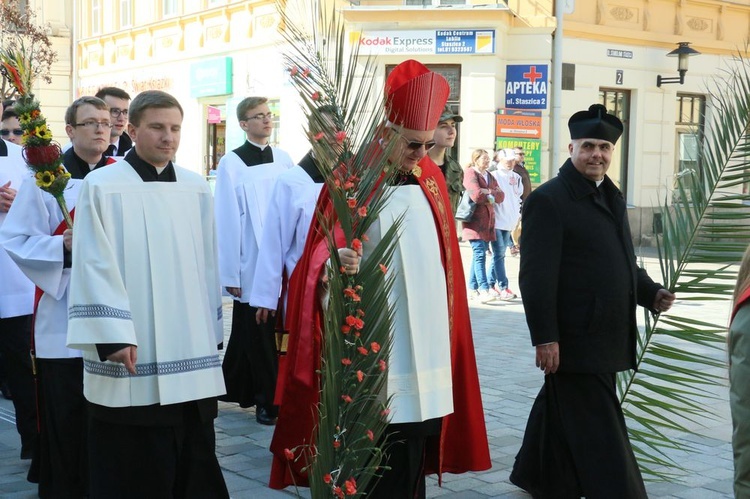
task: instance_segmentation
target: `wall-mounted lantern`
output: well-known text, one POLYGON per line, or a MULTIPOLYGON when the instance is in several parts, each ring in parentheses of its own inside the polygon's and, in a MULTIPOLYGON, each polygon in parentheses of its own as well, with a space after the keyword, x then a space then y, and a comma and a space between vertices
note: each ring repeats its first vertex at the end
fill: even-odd
POLYGON ((657 87, 660 87, 664 84, 668 84, 675 83, 684 84, 685 75, 688 69, 688 57, 701 54, 698 51, 689 47, 690 42, 678 42, 678 48, 667 54, 668 57, 678 57, 678 69, 679 77, 662 77, 661 75, 657 75, 657 87))

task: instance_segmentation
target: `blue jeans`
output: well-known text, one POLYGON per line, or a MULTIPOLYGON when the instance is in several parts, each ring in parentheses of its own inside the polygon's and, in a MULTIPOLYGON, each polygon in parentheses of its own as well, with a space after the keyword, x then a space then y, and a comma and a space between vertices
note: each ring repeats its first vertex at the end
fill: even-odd
POLYGON ((511 231, 495 229, 496 241, 490 242, 492 248, 493 256, 490 267, 489 276, 489 286, 492 287, 496 284, 500 290, 508 289, 508 280, 505 267, 505 256, 507 248, 512 245, 511 238, 511 231))
POLYGON ((470 281, 469 285, 472 290, 478 289, 483 290, 488 290, 489 288, 486 272, 486 254, 489 242, 482 240, 469 240, 473 251, 473 256, 470 274, 470 281))

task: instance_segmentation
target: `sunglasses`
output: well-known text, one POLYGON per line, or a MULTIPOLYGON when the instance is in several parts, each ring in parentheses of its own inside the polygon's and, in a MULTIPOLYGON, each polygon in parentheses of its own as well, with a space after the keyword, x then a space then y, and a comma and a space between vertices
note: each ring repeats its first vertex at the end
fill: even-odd
POLYGON ((3 129, 1 130, 0 131, 0 136, 6 137, 10 135, 12 131, 14 136, 22 136, 23 134, 23 130, 21 129, 12 129, 14 130, 7 129, 3 129))
POLYGON ((436 145, 434 140, 426 141, 427 142, 410 141, 402 136, 398 137, 406 142, 406 147, 414 152, 424 146, 427 151, 436 145))

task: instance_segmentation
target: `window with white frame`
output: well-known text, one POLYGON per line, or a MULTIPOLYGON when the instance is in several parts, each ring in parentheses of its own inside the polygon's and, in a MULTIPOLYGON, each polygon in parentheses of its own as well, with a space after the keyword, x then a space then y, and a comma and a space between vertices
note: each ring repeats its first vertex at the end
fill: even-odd
POLYGON ((120 28, 126 28, 132 26, 132 0, 119 0, 119 14, 120 28))
POLYGON ((179 6, 178 4, 178 0, 162 0, 162 16, 170 16, 177 15, 179 6))
POLYGON ((90 9, 90 35, 97 35, 101 33, 101 0, 91 0, 90 9))

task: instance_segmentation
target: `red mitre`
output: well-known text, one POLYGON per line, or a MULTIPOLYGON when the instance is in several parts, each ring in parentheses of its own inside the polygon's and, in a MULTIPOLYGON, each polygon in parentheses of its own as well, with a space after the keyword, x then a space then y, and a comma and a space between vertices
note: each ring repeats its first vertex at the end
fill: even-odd
POLYGON ((443 76, 431 71, 422 64, 414 60, 407 60, 396 66, 388 76, 385 86, 385 98, 389 121, 411 130, 427 131, 436 129, 450 92, 450 86, 443 76))

